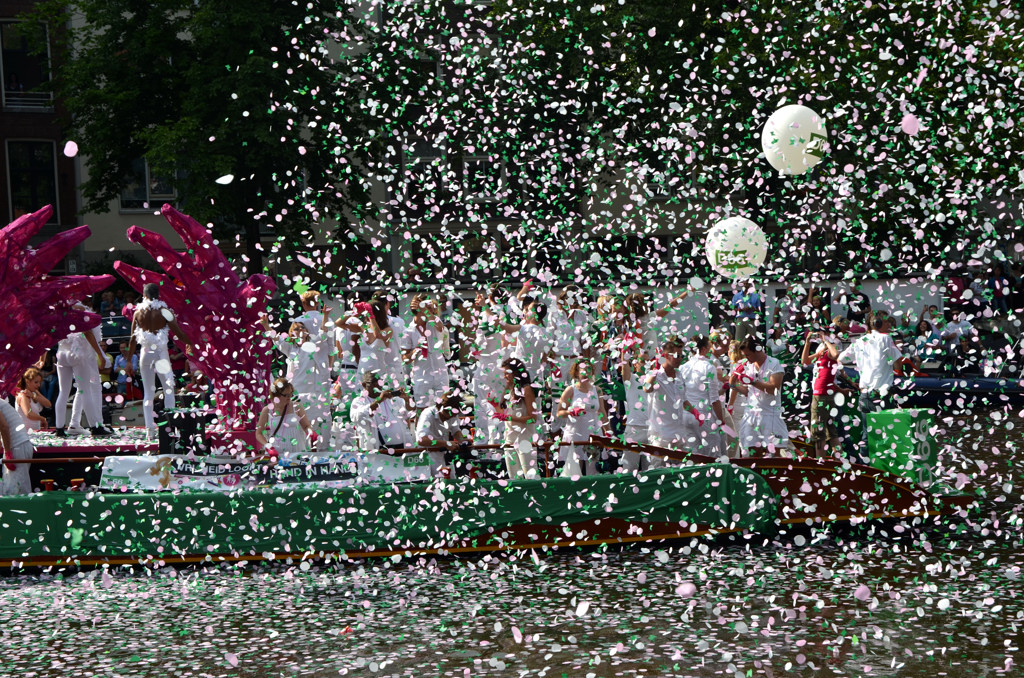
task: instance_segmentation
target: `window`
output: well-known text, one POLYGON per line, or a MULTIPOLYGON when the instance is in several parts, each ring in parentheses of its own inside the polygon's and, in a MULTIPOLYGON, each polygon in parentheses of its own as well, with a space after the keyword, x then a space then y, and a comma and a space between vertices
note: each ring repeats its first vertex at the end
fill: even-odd
POLYGON ((501 160, 477 156, 469 156, 463 159, 463 192, 466 200, 472 202, 500 202, 506 190, 507 182, 504 164, 501 160))
POLYGON ((20 140, 7 140, 7 171, 11 220, 39 209, 48 204, 55 206, 51 223, 59 223, 57 192, 56 157, 56 149, 54 141, 20 140))
POLYGON ((145 210, 156 210, 168 203, 173 203, 177 196, 170 177, 160 175, 152 171, 145 159, 140 158, 133 161, 129 174, 126 178, 120 197, 120 209, 124 211, 145 210))
POLYGON ((8 110, 47 111, 53 106, 50 92, 40 91, 49 80, 49 60, 47 56, 41 56, 30 53, 30 48, 34 41, 29 37, 38 37, 41 41, 46 39, 45 33, 38 36, 31 36, 30 29, 18 22, 2 22, 0 26, 0 66, 3 78, 3 107, 8 110))

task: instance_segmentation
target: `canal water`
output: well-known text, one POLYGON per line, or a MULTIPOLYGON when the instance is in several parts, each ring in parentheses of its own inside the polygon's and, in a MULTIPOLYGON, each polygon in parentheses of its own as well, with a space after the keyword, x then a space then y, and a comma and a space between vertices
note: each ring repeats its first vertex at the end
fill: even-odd
POLYGON ((237 568, 90 571, 13 575, 0 579, 0 676, 496 676, 1024 676, 1024 528, 1021 524, 1024 484, 1019 451, 1024 418, 1013 410, 988 410, 940 418, 940 473, 953 483, 964 483, 984 495, 984 509, 967 519, 924 530, 884 524, 724 542, 696 541, 671 546, 476 557, 467 559, 400 559, 329 565, 298 564, 237 568))

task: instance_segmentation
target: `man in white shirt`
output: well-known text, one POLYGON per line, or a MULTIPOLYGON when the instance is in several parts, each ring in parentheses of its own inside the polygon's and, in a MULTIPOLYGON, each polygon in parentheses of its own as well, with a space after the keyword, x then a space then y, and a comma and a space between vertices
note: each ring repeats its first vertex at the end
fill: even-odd
POLYGON ((874 397, 878 395, 887 395, 894 383, 894 363, 903 356, 888 332, 888 319, 877 315, 872 322, 872 332, 857 339, 839 355, 839 363, 846 365, 855 365, 859 373, 859 387, 862 394, 868 394, 874 397))
MULTIPOLYGON (((695 416, 690 412, 693 408, 687 397, 685 382, 679 371, 684 344, 678 337, 672 337, 663 344, 660 360, 662 366, 644 379, 644 390, 649 394, 650 402, 648 422, 648 441, 650 445, 678 449, 684 447, 688 439, 698 427, 695 416)), ((650 468, 664 467, 667 463, 663 459, 651 457, 650 468)))
POLYGON ((699 454, 717 457, 725 453, 725 441, 721 429, 725 415, 721 398, 722 378, 721 371, 711 359, 711 341, 707 338, 699 334, 693 338, 697 353, 681 367, 680 372, 685 383, 687 397, 693 404, 695 410, 701 418, 692 449, 699 454))
POLYGON ((375 373, 365 373, 362 382, 364 393, 353 400, 351 407, 350 416, 357 433, 360 449, 364 452, 373 452, 382 448, 394 449, 414 446, 413 437, 409 427, 414 415, 413 403, 409 395, 400 389, 382 390, 379 378, 375 373))
POLYGON ((845 365, 854 365, 859 373, 859 391, 858 408, 861 414, 862 441, 861 460, 866 462, 868 458, 865 447, 867 439, 867 414, 884 409, 894 383, 894 364, 903 356, 888 333, 888 318, 878 313, 872 320, 872 331, 856 340, 847 348, 839 354, 839 363, 845 365))
MULTIPOLYGON (((464 441, 460 426, 462 403, 461 397, 450 390, 442 396, 440 400, 424 409, 418 419, 415 432, 417 443, 420 447, 443 446, 453 450, 464 441)), ((436 474, 445 464, 445 453, 441 451, 432 451, 427 453, 431 461, 432 474, 436 474)))

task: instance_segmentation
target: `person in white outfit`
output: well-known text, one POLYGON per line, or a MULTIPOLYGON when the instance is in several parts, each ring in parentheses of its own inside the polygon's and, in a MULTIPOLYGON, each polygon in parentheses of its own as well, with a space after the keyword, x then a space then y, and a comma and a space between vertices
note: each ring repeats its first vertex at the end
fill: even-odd
MULTIPOLYGON (((644 389, 649 394, 650 400, 648 441, 650 445, 678 449, 687 448, 686 439, 697 426, 696 419, 692 412, 693 406, 688 399, 684 380, 679 372, 684 344, 678 337, 672 337, 663 344, 660 358, 662 367, 652 373, 648 374, 644 381, 644 389)), ((664 459, 653 457, 650 460, 650 468, 664 467, 667 463, 664 459)))
POLYGON ((332 390, 332 395, 339 401, 340 409, 345 415, 343 419, 347 418, 347 413, 351 400, 361 392, 359 381, 358 367, 360 360, 358 352, 358 336, 345 326, 348 319, 352 317, 354 309, 345 313, 345 317, 335 322, 334 336, 335 340, 335 354, 334 367, 338 375, 332 390))
POLYGON ((510 479, 525 478, 534 478, 538 476, 537 455, 537 448, 542 438, 539 407, 529 375, 523 362, 515 358, 507 358, 502 364, 506 378, 506 392, 503 399, 495 409, 495 417, 505 422, 504 454, 507 472, 510 479))
POLYGON ((719 368, 711 360, 711 342, 707 337, 699 335, 694 338, 696 354, 682 366, 681 370, 686 386, 687 399, 693 404, 699 418, 699 425, 692 448, 695 453, 715 457, 725 454, 725 442, 721 427, 725 422, 725 413, 721 397, 722 380, 719 368))
MULTIPOLYGON (((557 413, 557 406, 563 392, 572 382, 569 371, 573 363, 580 358, 590 358, 590 329, 593 321, 591 315, 583 308, 584 294, 577 285, 569 285, 561 290, 549 315, 548 324, 552 330, 552 353, 553 365, 551 382, 554 401, 553 408, 557 413)), ((561 430, 565 423, 561 417, 554 417, 551 426, 552 431, 561 430)))
POLYGON ((16 397, 16 406, 27 429, 38 431, 45 427, 47 423, 45 418, 41 414, 42 410, 51 406, 50 402, 39 391, 43 379, 41 372, 34 367, 27 369, 19 381, 19 391, 16 397))
POLYGON ((521 361, 527 369, 535 394, 541 394, 552 362, 552 335, 544 324, 547 312, 547 305, 527 297, 524 306, 524 318, 521 324, 504 324, 505 332, 515 333, 515 342, 509 356, 521 361))
POLYGON ((563 464, 562 477, 576 477, 596 474, 600 448, 585 444, 591 436, 611 436, 605 403, 598 388, 593 384, 593 370, 588 362, 578 360, 569 367, 569 375, 572 382, 562 393, 556 415, 566 421, 562 434, 562 443, 570 443, 560 447, 557 457, 563 464))
POLYGON ((408 326, 402 339, 402 348, 405 361, 412 366, 410 372, 413 396, 416 407, 420 411, 433 404, 448 388, 449 380, 447 360, 451 355, 449 334, 438 315, 437 305, 424 294, 417 294, 413 299, 410 306, 413 313, 413 322, 408 326))
POLYGON ((363 393, 352 401, 350 416, 357 433, 360 449, 364 452, 371 453, 383 448, 395 449, 414 446, 413 434, 410 428, 415 416, 411 397, 400 389, 383 389, 381 379, 373 372, 364 375, 362 379, 363 393))
POLYGON ((311 334, 307 325, 301 322, 292 322, 287 335, 282 335, 270 329, 269 320, 264 316, 263 322, 269 336, 277 348, 286 358, 286 377, 293 386, 298 397, 317 434, 316 438, 318 445, 329 443, 331 422, 329 392, 330 387, 329 372, 326 364, 321 365, 320 345, 325 342, 321 325, 314 324, 316 334, 311 334))
POLYGON ((173 332, 186 348, 188 341, 178 325, 173 313, 167 305, 159 299, 159 285, 148 282, 143 289, 143 301, 136 306, 133 316, 131 335, 126 362, 130 365, 136 347, 140 348, 139 363, 143 387, 143 413, 147 437, 154 438, 157 432, 154 414, 154 402, 156 391, 156 379, 160 378, 165 411, 175 407, 174 379, 168 349, 169 333, 173 332))
MULTIPOLYGON (((102 386, 100 378, 97 356, 108 366, 113 364, 101 349, 95 332, 91 328, 83 332, 75 332, 58 342, 57 359, 57 370, 59 386, 59 393, 54 404, 56 435, 61 438, 67 436, 67 405, 73 383, 77 383, 78 389, 76 404, 80 401, 93 436, 107 436, 113 433, 103 427, 102 416, 102 386)), ((87 310, 86 306, 79 304, 78 308, 87 310)), ((77 434, 85 431, 73 431, 77 434)))
MULTIPOLYGON (((80 426, 83 413, 87 404, 95 411, 98 411, 101 423, 99 435, 110 434, 111 430, 102 425, 103 386, 100 368, 101 361, 108 374, 111 367, 113 358, 102 349, 103 345, 102 331, 99 325, 90 330, 93 338, 103 353, 103 358, 85 367, 88 375, 87 390, 82 393, 80 397, 76 396, 72 404, 72 408, 67 430, 69 434, 83 434, 87 431, 80 426)), ((79 390, 83 390, 82 384, 79 390)))
POLYGON ((405 383, 404 367, 402 366, 400 348, 401 335, 392 327, 383 296, 375 294, 370 302, 358 302, 354 304, 355 314, 342 319, 337 325, 357 336, 357 349, 359 353, 358 374, 360 382, 368 374, 376 374, 388 389, 401 389, 405 383))
MULTIPOLYGON (((741 454, 741 447, 739 443, 739 425, 742 421, 746 408, 747 396, 741 393, 736 389, 730 387, 728 405, 726 412, 726 438, 727 452, 731 458, 739 458, 741 454)), ((739 342, 731 341, 729 345, 728 354, 730 362, 729 371, 727 382, 731 382, 733 376, 738 376, 745 370, 746 362, 739 348, 739 342)))
POLYGON ((775 358, 767 355, 758 337, 752 334, 741 342, 739 347, 745 359, 745 365, 730 378, 731 386, 747 397, 746 408, 739 430, 740 444, 745 453, 771 453, 775 448, 790 448, 789 433, 782 416, 782 390, 784 375, 784 366, 775 358))
MULTIPOLYGON (((0 399, 0 455, 5 459, 29 459, 33 456, 34 448, 20 415, 5 399, 0 399)), ((32 491, 29 473, 29 464, 4 464, 0 484, 0 496, 9 496, 27 494, 32 491)))
POLYGON ((492 287, 487 294, 479 293, 475 301, 477 312, 475 323, 473 356, 476 360, 472 383, 474 402, 475 442, 479 444, 497 444, 503 440, 505 424, 495 416, 495 405, 504 393, 506 380, 502 364, 507 355, 507 336, 504 331, 501 315, 504 291, 497 287, 492 287))
MULTIPOLYGON (((630 360, 625 361, 622 367, 622 373, 626 399, 624 442, 644 445, 648 443, 648 434, 650 399, 644 389, 643 380, 647 373, 647 361, 641 356, 637 356, 630 360)), ((633 473, 644 470, 649 466, 646 456, 636 452, 624 451, 621 458, 621 471, 633 473)))
POLYGON ((331 437, 331 358, 335 350, 335 336, 333 331, 328 331, 328 318, 325 305, 320 303, 320 292, 309 290, 300 295, 303 313, 291 321, 301 323, 308 333, 309 341, 315 349, 311 355, 312 361, 307 367, 308 378, 293 382, 304 404, 306 411, 318 436, 318 445, 322 448, 329 445, 331 437))
POLYGON ((272 457, 290 457, 308 452, 310 448, 309 443, 315 441, 317 435, 313 429, 309 419, 301 405, 295 398, 295 388, 287 379, 279 378, 272 383, 270 390, 271 403, 262 408, 257 424, 256 439, 263 447, 265 453, 272 457))

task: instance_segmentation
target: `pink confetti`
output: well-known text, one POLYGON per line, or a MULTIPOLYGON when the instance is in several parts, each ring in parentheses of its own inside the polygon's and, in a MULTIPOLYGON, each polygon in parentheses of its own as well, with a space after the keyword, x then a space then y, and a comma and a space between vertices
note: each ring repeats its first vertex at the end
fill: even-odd
POLYGON ((65 156, 70 158, 76 156, 79 150, 77 143, 73 141, 68 141, 65 145, 63 151, 65 156))
POLYGON ((920 122, 916 115, 908 113, 904 115, 901 124, 901 128, 903 132, 911 136, 916 136, 920 129, 920 122))
POLYGON ((224 655, 226 661, 233 667, 237 667, 239 663, 239 660, 236 654, 228 652, 227 651, 224 655))
POLYGON ((854 597, 858 600, 863 601, 867 601, 871 596, 871 591, 866 585, 862 584, 857 587, 854 593, 854 597))

